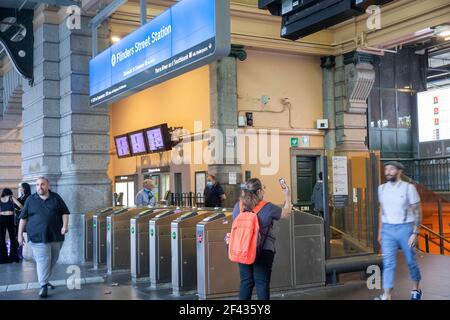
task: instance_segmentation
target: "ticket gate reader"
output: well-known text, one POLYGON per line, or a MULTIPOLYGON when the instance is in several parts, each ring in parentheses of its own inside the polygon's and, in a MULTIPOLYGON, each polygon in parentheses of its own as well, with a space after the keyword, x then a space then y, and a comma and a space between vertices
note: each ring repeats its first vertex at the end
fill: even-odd
POLYGON ((150 279, 151 287, 155 288, 162 283, 167 283, 171 281, 171 243, 170 238, 171 226, 171 222, 185 213, 198 211, 196 210, 184 210, 178 209, 171 212, 167 212, 159 214, 149 221, 149 230, 150 234, 149 241, 149 253, 150 279))
POLYGON ((231 231, 232 220, 232 216, 231 212, 219 212, 205 218, 197 224, 196 229, 197 271, 197 288, 199 299, 205 299, 235 295, 239 290, 239 272, 238 265, 230 261, 228 257, 228 248, 225 241, 226 234, 231 231))
POLYGON ((93 233, 93 261, 94 269, 98 269, 99 266, 106 263, 106 235, 107 231, 106 224, 106 217, 114 213, 126 212, 130 209, 127 208, 120 208, 115 210, 99 213, 94 214, 93 219, 93 225, 92 229, 93 233))
POLYGON ((116 270, 130 269, 130 219, 140 213, 148 214, 155 210, 152 208, 130 208, 128 211, 124 212, 113 213, 106 218, 107 231, 106 254, 107 270, 109 274, 116 270))
POLYGON ((82 215, 83 225, 82 223, 84 243, 83 244, 83 263, 93 260, 93 216, 96 214, 109 212, 114 210, 113 206, 106 208, 93 210, 82 215))
POLYGON ((139 280, 149 279, 149 220, 162 213, 174 211, 174 208, 159 208, 151 212, 141 212, 130 220, 130 239, 131 271, 132 281, 136 282, 139 280))
POLYGON ((197 283, 196 277, 197 273, 196 248, 196 224, 210 215, 215 213, 214 211, 208 210, 198 210, 200 211, 186 213, 180 216, 171 222, 171 273, 173 293, 177 295, 183 292, 196 289, 197 283))

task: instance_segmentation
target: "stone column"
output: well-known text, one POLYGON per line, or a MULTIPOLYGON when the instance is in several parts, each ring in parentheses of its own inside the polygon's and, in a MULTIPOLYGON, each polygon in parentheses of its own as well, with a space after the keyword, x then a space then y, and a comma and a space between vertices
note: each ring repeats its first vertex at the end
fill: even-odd
POLYGON ((208 166, 209 173, 215 175, 217 180, 222 186, 228 199, 223 203, 223 207, 233 207, 239 196, 240 184, 242 181, 241 165, 237 161, 237 154, 236 150, 237 138, 226 138, 226 133, 227 129, 237 130, 237 121, 238 117, 237 102, 237 72, 236 68, 237 58, 241 60, 245 60, 246 56, 243 46, 238 46, 232 45, 231 54, 227 57, 210 65, 210 100, 211 128, 216 129, 222 133, 223 139, 223 156, 221 160, 222 164, 212 164, 208 166), (236 184, 230 184, 229 177, 230 172, 235 173, 237 177, 236 184))
POLYGON ((43 175, 47 176, 50 180, 53 190, 55 190, 60 173, 60 105, 59 82, 59 29, 56 17, 57 13, 56 8, 41 6, 35 10, 34 27, 34 83, 31 87, 27 81, 23 81, 23 94, 22 101, 23 111, 22 115, 23 125, 22 166, 23 180, 33 185, 36 178, 43 175))
MULTIPOLYGON (((109 159, 109 120, 108 107, 100 107, 92 108, 89 104, 89 61, 91 57, 91 33, 88 23, 91 17, 81 16, 81 29, 69 29, 63 20, 59 26, 59 51, 60 67, 59 71, 60 83, 60 153, 60 168, 61 174, 58 180, 58 192, 66 202, 71 212, 70 221, 70 230, 61 253, 60 262, 67 263, 76 263, 82 261, 82 253, 83 239, 81 214, 96 208, 109 206, 111 202, 112 192, 111 182, 107 175, 107 170, 109 159)), ((107 34, 106 28, 100 28, 99 33, 104 39, 107 34)))
MULTIPOLYGON (((42 5, 35 11, 34 86, 24 83, 23 108, 23 157, 22 164, 25 181, 33 182, 37 176, 45 175, 50 179, 52 190, 58 192, 65 201, 71 213, 69 231, 60 256, 59 263, 81 263, 83 240, 81 214, 96 208, 109 206, 111 202, 111 182, 107 175, 107 167, 109 160, 109 119, 107 107, 94 109, 89 106, 88 78, 88 67, 91 56, 91 37, 88 25, 90 17, 81 17, 81 29, 68 29, 65 8, 60 9, 42 5)), ((108 32, 104 28, 100 33, 105 38, 108 32)))
POLYGON ((372 59, 370 55, 353 52, 345 55, 336 57, 334 62, 326 58, 321 61, 324 68, 324 113, 329 116, 331 130, 327 133, 326 140, 326 147, 340 152, 363 151, 368 151, 367 138, 367 100, 374 84, 375 78, 375 72, 371 63, 372 59), (334 75, 334 79, 330 78, 334 75))

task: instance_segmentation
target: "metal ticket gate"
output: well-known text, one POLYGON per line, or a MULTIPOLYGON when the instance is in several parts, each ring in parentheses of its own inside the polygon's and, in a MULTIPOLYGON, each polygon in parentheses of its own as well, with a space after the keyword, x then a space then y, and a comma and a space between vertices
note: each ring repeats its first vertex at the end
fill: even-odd
POLYGON ((114 208, 110 207, 108 208, 98 209, 82 214, 83 226, 82 224, 83 232, 83 239, 84 237, 83 246, 83 263, 93 260, 93 216, 96 214, 109 212, 114 210, 114 208))
POLYGON ((197 288, 199 299, 205 299, 219 297, 236 295, 239 289, 239 272, 238 265, 229 261, 227 247, 224 239, 226 234, 230 232, 232 223, 232 217, 231 212, 219 212, 204 219, 196 225, 197 273, 197 288))
POLYGON ((101 265, 106 263, 106 235, 107 231, 106 224, 106 217, 114 213, 126 212, 130 209, 126 208, 121 208, 116 210, 99 213, 94 214, 93 219, 92 225, 93 237, 93 261, 94 269, 96 269, 101 265))
POLYGON ((162 283, 167 283, 171 281, 171 250, 170 231, 171 222, 185 213, 198 211, 196 209, 186 210, 177 209, 171 212, 163 213, 159 214, 154 218, 149 221, 149 230, 150 234, 149 241, 149 253, 150 279, 151 287, 155 288, 162 283))
POLYGON ((140 280, 149 279, 149 220, 159 214, 174 211, 174 208, 160 208, 148 213, 142 212, 130 220, 130 243, 131 265, 131 271, 132 281, 136 281, 140 280))
POLYGON ((213 214, 214 210, 198 210, 200 211, 186 213, 171 222, 171 268, 172 288, 174 294, 179 294, 183 292, 196 289, 197 282, 196 278, 197 274, 196 247, 196 224, 208 216, 213 214))
MULTIPOLYGON (((323 222, 321 218, 305 213, 295 212, 287 219, 274 222, 273 233, 276 239, 276 253, 272 269, 271 284, 271 291, 280 291, 313 286, 323 285, 325 281, 323 222)), ((197 282, 199 299, 205 299, 229 296, 234 296, 238 294, 240 280, 239 275, 238 265, 229 261, 227 247, 224 238, 231 229, 232 221, 231 213, 222 213, 222 212, 208 217, 197 224, 197 282)))
POLYGON ((140 213, 146 214, 154 211, 153 208, 143 208, 132 208, 125 212, 114 213, 106 218, 107 231, 106 252, 107 272, 111 273, 116 270, 130 269, 130 219, 140 213))

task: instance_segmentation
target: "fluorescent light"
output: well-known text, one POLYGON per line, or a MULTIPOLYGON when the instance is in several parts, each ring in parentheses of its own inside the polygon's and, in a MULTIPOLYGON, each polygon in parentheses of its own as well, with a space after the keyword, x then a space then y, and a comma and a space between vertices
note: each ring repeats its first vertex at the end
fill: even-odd
POLYGON ((450 39, 450 25, 443 25, 436 27, 435 31, 435 35, 439 37, 445 38, 447 40, 449 37, 450 39))
POLYGON ((120 41, 122 39, 120 37, 116 36, 112 36, 111 39, 112 43, 116 43, 120 41))

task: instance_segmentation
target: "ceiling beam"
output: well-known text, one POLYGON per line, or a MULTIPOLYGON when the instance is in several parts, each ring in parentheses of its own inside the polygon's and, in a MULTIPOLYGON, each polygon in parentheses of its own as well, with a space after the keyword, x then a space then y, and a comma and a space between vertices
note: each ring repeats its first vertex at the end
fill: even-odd
POLYGON ((66 6, 77 5, 81 5, 81 0, 31 0, 28 2, 40 3, 52 5, 66 6))

